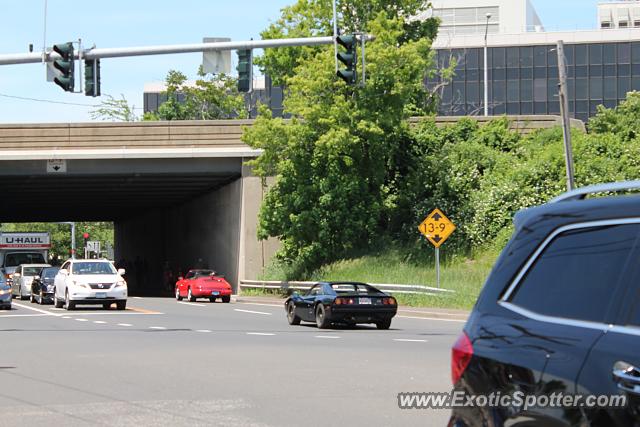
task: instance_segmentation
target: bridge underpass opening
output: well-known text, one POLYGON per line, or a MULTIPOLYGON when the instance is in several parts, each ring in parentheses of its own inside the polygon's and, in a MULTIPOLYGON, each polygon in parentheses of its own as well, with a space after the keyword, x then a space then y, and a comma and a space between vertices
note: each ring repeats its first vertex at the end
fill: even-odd
POLYGON ((205 266, 225 275, 236 291, 239 278, 253 278, 264 264, 264 250, 255 238, 255 223, 263 189, 243 164, 245 158, 219 158, 151 159, 66 159, 66 173, 46 173, 46 161, 40 160, 0 162, 0 192, 3 202, 0 208, 0 222, 112 221, 114 225, 115 245, 114 259, 118 265, 124 264, 127 271, 126 277, 132 295, 167 295, 171 293, 164 276, 166 262, 174 276, 196 266, 205 266))

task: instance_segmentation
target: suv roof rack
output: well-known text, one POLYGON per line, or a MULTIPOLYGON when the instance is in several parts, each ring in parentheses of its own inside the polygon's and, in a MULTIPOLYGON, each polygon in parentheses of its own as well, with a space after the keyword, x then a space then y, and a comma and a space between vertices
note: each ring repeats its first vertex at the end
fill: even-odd
POLYGON ((558 196, 551 200, 549 203, 555 203, 565 201, 581 200, 585 199, 587 195, 605 192, 618 192, 630 190, 640 190, 640 180, 636 180, 634 181, 628 181, 609 183, 592 185, 583 187, 569 191, 558 196))

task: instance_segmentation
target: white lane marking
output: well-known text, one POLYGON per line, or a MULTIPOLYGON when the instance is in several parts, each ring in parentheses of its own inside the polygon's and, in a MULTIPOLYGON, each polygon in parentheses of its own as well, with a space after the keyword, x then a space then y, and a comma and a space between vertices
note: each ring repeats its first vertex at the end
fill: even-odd
POLYGON ((65 319, 70 319, 73 317, 69 316, 63 316, 60 318, 65 319))
POLYGON ((52 307, 51 310, 58 311, 65 311, 65 309, 64 308, 60 308, 52 307))
POLYGON ((245 302, 239 301, 238 304, 249 305, 263 306, 276 307, 280 308, 284 307, 284 300, 282 304, 273 304, 261 303, 257 303, 245 302))
POLYGON ((100 320, 96 321, 93 321, 93 323, 98 324, 105 324, 108 322, 104 321, 99 321, 100 320))
POLYGON ((263 312, 257 311, 246 310, 238 309, 234 309, 234 311, 247 313, 265 315, 272 315, 272 313, 263 312))
POLYGON ((204 329, 202 330, 196 330, 196 332, 205 333, 209 333, 212 331, 210 330, 204 329))
POLYGON ((133 324, 123 323, 119 323, 118 326, 127 327, 131 327, 132 325, 133 324))
POLYGON ((186 305, 192 306, 205 307, 208 305, 200 303, 186 302, 180 302, 180 301, 176 303, 186 305))
POLYGON ((427 320, 435 321, 452 322, 466 323, 468 321, 466 320, 449 319, 431 318, 427 317, 407 316, 396 316, 396 318, 414 319, 427 320))
POLYGON ((133 296, 135 297, 131 297, 129 298, 136 299, 144 299, 141 297, 133 296))
POLYGON ((427 340, 419 339, 393 339, 393 341, 402 342, 427 342, 427 340))
POLYGON ((47 315, 58 317, 61 315, 57 314, 56 314, 46 310, 44 310, 37 308, 13 302, 12 304, 16 306, 30 310, 32 310, 42 314, 47 315))
POLYGON ((248 332, 245 334, 249 335, 264 336, 273 336, 277 334, 273 333, 268 333, 252 332, 248 332))
POLYGON ((87 319, 81 318, 77 318, 74 320, 81 322, 86 322, 89 320, 87 319))
POLYGON ((340 336, 326 335, 317 335, 319 336, 315 336, 315 338, 328 339, 337 339, 341 338, 340 336))
POLYGON ((113 315, 163 315, 166 313, 154 312, 150 313, 146 313, 123 311, 97 311, 95 312, 81 312, 69 313, 69 315, 74 316, 92 316, 113 315))
POLYGON ((166 327, 156 326, 150 326, 149 329, 160 330, 164 330, 168 329, 166 327))
POLYGON ((13 315, 9 314, 10 315, 0 315, 0 318, 11 317, 43 317, 47 315, 43 314, 17 314, 13 315))

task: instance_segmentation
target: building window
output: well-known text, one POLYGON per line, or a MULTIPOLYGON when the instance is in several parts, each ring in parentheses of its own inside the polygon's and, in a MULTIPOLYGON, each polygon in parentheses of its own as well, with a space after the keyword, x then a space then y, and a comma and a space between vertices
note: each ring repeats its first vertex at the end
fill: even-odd
POLYGON ((628 21, 619 21, 619 28, 628 28, 628 21))
POLYGON ((609 22, 602 22, 601 24, 601 28, 604 29, 610 29, 611 27, 611 23, 609 22))
POLYGON ((634 23, 634 27, 636 28, 640 28, 640 20, 635 20, 634 23))

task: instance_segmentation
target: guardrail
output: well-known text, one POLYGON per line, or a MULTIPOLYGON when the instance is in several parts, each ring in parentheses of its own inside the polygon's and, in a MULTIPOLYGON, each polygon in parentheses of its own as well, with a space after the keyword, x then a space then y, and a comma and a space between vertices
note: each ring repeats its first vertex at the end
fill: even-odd
MULTIPOLYGON (((296 281, 271 281, 249 280, 240 280, 240 289, 280 290, 285 294, 288 289, 297 290, 307 290, 318 282, 296 281)), ((396 284, 378 284, 372 283, 370 284, 384 292, 395 294, 403 294, 440 295, 446 295, 456 293, 451 290, 418 285, 396 284)))

